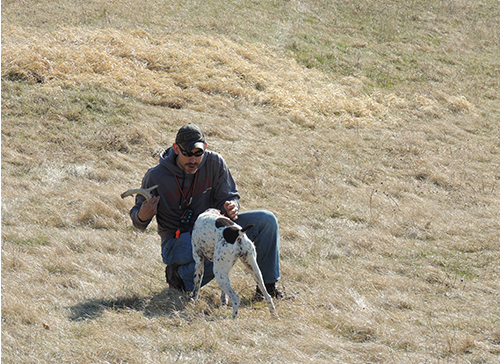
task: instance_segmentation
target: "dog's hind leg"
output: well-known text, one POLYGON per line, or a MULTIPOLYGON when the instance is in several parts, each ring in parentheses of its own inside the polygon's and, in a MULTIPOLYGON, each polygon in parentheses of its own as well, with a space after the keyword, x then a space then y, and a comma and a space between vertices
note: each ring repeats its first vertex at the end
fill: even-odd
POLYGON ((193 255, 195 262, 194 284, 194 288, 190 298, 194 299, 196 302, 198 299, 199 293, 201 286, 202 280, 204 273, 204 264, 206 260, 204 257, 193 255))

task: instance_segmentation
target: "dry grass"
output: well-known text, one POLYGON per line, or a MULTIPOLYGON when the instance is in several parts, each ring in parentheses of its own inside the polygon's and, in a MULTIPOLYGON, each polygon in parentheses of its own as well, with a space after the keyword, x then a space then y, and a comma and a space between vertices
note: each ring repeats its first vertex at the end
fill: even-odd
MULTIPOLYGON (((279 58, 266 47, 252 43, 240 45, 223 38, 198 35, 157 39, 142 30, 128 33, 110 29, 89 31, 78 28, 64 29, 48 34, 42 39, 39 34, 32 35, 20 28, 4 28, 4 36, 9 40, 4 43, 2 62, 4 73, 11 80, 48 84, 65 89, 78 87, 81 83, 92 86, 97 85, 110 92, 121 93, 148 104, 180 109, 187 108, 205 113, 211 106, 224 110, 233 109, 235 100, 261 107, 268 107, 285 115, 291 115, 294 119, 313 124, 315 119, 324 118, 327 122, 333 116, 339 116, 350 122, 354 116, 361 120, 379 115, 385 111, 393 96, 375 98, 366 96, 327 81, 322 73, 300 67, 293 59, 279 58)), ((357 80, 345 78, 343 84, 353 83, 356 87, 357 80)), ((470 107, 465 99, 462 106, 458 104, 454 108, 470 107)))
POLYGON ((168 2, 41 2, 2 2, 2 361, 6 363, 174 363, 338 362, 344 363, 495 363, 500 353, 499 261, 500 151, 498 1, 408 2, 303 2, 295 1, 228 2, 176 1, 168 2), (186 297, 166 289, 155 226, 140 234, 132 228, 127 214, 133 199, 120 200, 119 193, 140 183, 143 173, 157 162, 158 152, 170 144, 179 126, 192 120, 207 130, 210 148, 223 153, 239 185, 245 209, 267 208, 278 214, 281 230, 282 286, 292 299, 276 302, 281 320, 270 320, 265 305, 250 302, 254 286, 239 264, 231 276, 243 302, 240 320, 230 320, 231 310, 218 305, 218 289, 214 282, 204 289, 199 304, 187 303, 186 297))

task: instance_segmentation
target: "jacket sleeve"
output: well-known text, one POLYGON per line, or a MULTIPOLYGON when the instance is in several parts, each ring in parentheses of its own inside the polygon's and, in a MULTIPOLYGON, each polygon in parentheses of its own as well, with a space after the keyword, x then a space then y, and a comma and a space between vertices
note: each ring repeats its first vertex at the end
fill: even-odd
MULTIPOLYGON (((138 217, 138 213, 140 209, 142 202, 138 204, 137 201, 139 198, 136 197, 136 204, 130 211, 130 216, 132 220, 133 226, 138 229, 144 231, 147 227, 151 221, 151 219, 145 222, 141 221, 138 217)), ((145 200, 143 197, 143 201, 145 200)))
MULTIPOLYGON (((152 220, 152 219, 145 221, 141 221, 138 216, 138 214, 143 202, 147 199, 140 195, 136 195, 135 200, 135 204, 130 211, 130 216, 132 220, 133 226, 138 229, 144 231, 152 220)), ((148 188, 154 185, 150 183, 148 173, 144 177, 142 183, 141 188, 148 188)))
POLYGON ((239 208, 239 201, 240 197, 237 190, 236 184, 231 174, 227 165, 223 159, 219 156, 218 170, 215 171, 214 192, 214 201, 216 208, 225 214, 224 203, 227 201, 232 201, 236 203, 239 208))

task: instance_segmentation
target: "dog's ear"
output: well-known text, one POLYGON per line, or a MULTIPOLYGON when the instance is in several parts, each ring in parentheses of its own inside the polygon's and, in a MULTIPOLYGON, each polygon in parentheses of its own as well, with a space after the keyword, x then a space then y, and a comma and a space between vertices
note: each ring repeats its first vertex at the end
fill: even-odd
POLYGON ((252 224, 250 225, 249 225, 245 227, 241 230, 242 233, 246 233, 247 232, 255 226, 256 225, 252 224))
POLYGON ((240 234, 240 230, 235 226, 231 226, 227 228, 223 231, 224 240, 225 239, 227 243, 234 244, 236 240, 240 234))

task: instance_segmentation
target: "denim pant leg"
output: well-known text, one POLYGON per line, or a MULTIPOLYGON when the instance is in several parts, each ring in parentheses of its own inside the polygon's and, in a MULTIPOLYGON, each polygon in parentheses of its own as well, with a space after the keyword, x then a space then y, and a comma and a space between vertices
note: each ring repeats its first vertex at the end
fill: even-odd
MULTIPOLYGON (((192 253, 191 234, 188 232, 180 234, 179 238, 171 238, 164 243, 162 247, 162 259, 165 264, 178 267, 179 274, 185 284, 186 290, 190 291, 194 289, 194 280, 195 264, 192 253)), ((214 278, 213 269, 213 263, 207 259, 203 267, 205 267, 204 274, 202 281, 202 286, 208 283, 214 278)))
POLYGON ((247 236, 253 241, 256 247, 257 257, 257 262, 261 271, 265 283, 276 283, 280 278, 279 253, 279 228, 277 218, 272 212, 265 210, 257 210, 240 213, 238 218, 235 222, 243 227, 252 224, 256 224, 251 230, 247 232, 247 236))

